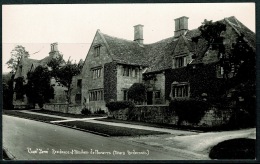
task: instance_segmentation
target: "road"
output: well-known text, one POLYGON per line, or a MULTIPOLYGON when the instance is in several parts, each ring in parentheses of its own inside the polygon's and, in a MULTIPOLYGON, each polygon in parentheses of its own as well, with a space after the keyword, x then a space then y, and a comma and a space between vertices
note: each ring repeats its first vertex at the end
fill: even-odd
POLYGON ((169 151, 151 146, 132 142, 126 142, 123 140, 119 140, 115 137, 105 137, 72 129, 55 125, 20 118, 3 115, 3 147, 7 149, 8 152, 14 156, 16 160, 114 160, 186 160, 192 160, 200 158, 194 154, 176 150, 169 151), (139 154, 134 154, 133 152, 137 153, 139 154))

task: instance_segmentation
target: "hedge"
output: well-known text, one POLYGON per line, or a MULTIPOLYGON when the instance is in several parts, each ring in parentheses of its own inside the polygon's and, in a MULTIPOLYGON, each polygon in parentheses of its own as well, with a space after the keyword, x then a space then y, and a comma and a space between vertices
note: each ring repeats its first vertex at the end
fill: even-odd
POLYGON ((127 109, 132 109, 136 106, 135 105, 133 102, 129 101, 116 101, 114 102, 110 102, 106 104, 106 108, 107 106, 108 110, 112 111, 121 110, 119 109, 124 109, 129 108, 127 109))

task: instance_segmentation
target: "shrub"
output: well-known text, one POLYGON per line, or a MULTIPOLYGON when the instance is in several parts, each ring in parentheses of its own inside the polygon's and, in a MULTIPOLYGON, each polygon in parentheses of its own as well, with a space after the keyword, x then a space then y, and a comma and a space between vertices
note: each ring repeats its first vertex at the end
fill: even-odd
POLYGON ((91 110, 87 109, 88 108, 83 108, 81 112, 83 115, 90 115, 91 114, 91 110))
POLYGON ((178 121, 178 125, 180 125, 182 121, 186 121, 190 123, 195 123, 195 124, 199 123, 202 118, 205 114, 206 111, 209 110, 210 105, 206 102, 199 99, 175 99, 170 102, 169 107, 170 110, 174 110, 176 114, 179 118, 178 121))
POLYGON ((114 102, 110 102, 106 104, 106 106, 110 111, 114 111, 122 109, 127 109, 125 108, 133 109, 135 105, 134 104, 133 102, 129 101, 118 101, 114 102))
POLYGON ((140 102, 146 101, 146 88, 144 84, 142 83, 135 83, 129 88, 128 93, 128 98, 137 102, 139 102, 142 101, 140 102))
POLYGON ((93 113, 95 114, 105 114, 105 111, 100 109, 98 109, 98 110, 93 113))

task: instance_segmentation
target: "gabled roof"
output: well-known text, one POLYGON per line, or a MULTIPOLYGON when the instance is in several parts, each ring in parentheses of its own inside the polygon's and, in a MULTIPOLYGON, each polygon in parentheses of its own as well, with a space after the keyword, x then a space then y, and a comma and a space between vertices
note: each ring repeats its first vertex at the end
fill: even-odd
MULTIPOLYGON (((113 61, 122 64, 134 65, 147 66, 148 68, 145 73, 161 71, 168 69, 172 67, 172 55, 180 38, 184 39, 185 44, 190 52, 196 54, 196 58, 192 62, 192 64, 201 63, 208 63, 215 62, 218 60, 215 53, 213 52, 213 56, 208 56, 205 58, 205 54, 208 50, 208 45, 206 41, 200 39, 197 45, 190 40, 194 37, 200 35, 199 29, 189 30, 183 35, 178 38, 172 37, 167 38, 152 44, 145 44, 141 45, 134 41, 119 38, 107 35, 100 32, 100 30, 96 31, 101 35, 106 46, 113 61)), ((219 21, 229 25, 239 34, 243 33, 251 46, 255 49, 255 34, 240 22, 233 16, 228 18, 225 18, 219 21)))
POLYGON ((15 74, 15 79, 19 77, 23 77, 25 78, 27 77, 27 73, 35 69, 37 66, 41 65, 45 65, 53 58, 50 56, 48 56, 40 60, 33 59, 27 58, 22 57, 20 61, 19 62, 17 70, 15 74))
POLYGON ((104 38, 108 46, 111 53, 110 56, 111 54, 112 59, 118 63, 122 64, 139 65, 147 66, 145 63, 145 59, 144 48, 140 46, 137 42, 123 39, 110 36, 99 32, 104 38))

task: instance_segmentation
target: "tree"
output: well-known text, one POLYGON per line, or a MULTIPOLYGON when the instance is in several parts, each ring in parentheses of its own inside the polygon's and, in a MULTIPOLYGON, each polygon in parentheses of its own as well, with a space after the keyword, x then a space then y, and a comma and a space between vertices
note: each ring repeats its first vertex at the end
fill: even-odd
MULTIPOLYGON (((222 35, 223 32, 226 31, 226 25, 223 23, 219 21, 215 22, 209 21, 205 19, 201 26, 198 28, 200 31, 200 35, 197 36, 192 38, 192 41, 196 43, 198 43, 199 39, 201 39, 205 40, 207 44, 207 48, 211 47, 212 50, 216 50, 218 53, 218 57, 222 59, 221 62, 222 67, 223 65, 224 73, 224 77, 228 78, 228 74, 230 69, 230 64, 226 61, 228 60, 227 56, 228 57, 225 53, 225 46, 223 42, 225 38, 222 35)), ((195 58, 197 55, 199 54, 195 54, 195 58)))
POLYGON ((67 99, 69 104, 70 103, 71 89, 71 85, 73 76, 75 76, 79 74, 82 67, 82 65, 80 62, 79 64, 73 63, 72 62, 69 58, 67 62, 64 62, 62 55, 61 57, 57 58, 53 58, 47 65, 52 68, 51 74, 54 78, 55 76, 56 81, 60 82, 60 83, 68 88, 67 95, 67 99))
POLYGON ((8 65, 8 68, 12 69, 11 72, 15 72, 17 68, 19 60, 20 61, 22 57, 22 56, 26 58, 30 56, 28 52, 24 49, 26 48, 20 45, 17 45, 11 52, 11 57, 7 62, 6 64, 8 65))
POLYGON ((14 75, 9 74, 7 75, 3 75, 3 86, 2 84, 3 88, 3 108, 6 109, 13 109, 12 101, 13 99, 13 89, 14 75))
POLYGON ((136 102, 142 102, 146 101, 146 88, 144 84, 140 83, 135 83, 129 88, 128 93, 128 97, 130 100, 134 100, 136 102))
POLYGON ((39 107, 42 108, 44 103, 49 102, 49 99, 53 98, 54 91, 51 85, 50 84, 51 75, 50 72, 47 67, 42 66, 38 66, 33 72, 29 72, 27 75, 28 82, 27 83, 25 86, 25 92, 28 98, 28 101, 33 104, 38 103, 39 107))
POLYGON ((71 85, 73 76, 75 76, 79 74, 80 74, 81 68, 81 66, 75 63, 73 65, 72 63, 69 59, 64 66, 60 67, 57 73, 56 77, 59 82, 68 88, 67 95, 68 104, 69 102, 70 104, 71 89, 71 85))

